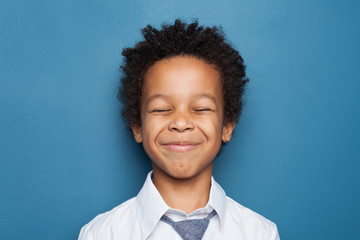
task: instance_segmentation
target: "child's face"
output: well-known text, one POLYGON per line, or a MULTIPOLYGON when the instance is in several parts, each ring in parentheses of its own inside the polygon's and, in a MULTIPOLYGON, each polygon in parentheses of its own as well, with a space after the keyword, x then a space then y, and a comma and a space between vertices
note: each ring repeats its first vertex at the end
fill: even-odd
POLYGON ((142 90, 141 103, 141 127, 132 127, 136 141, 143 144, 144 149, 152 161, 154 170, 156 169, 174 178, 187 178, 192 177, 206 170, 212 170, 212 164, 221 146, 222 141, 229 142, 235 123, 223 124, 224 106, 221 78, 219 73, 215 68, 201 60, 194 57, 184 56, 176 56, 171 58, 156 62, 145 74, 142 90))

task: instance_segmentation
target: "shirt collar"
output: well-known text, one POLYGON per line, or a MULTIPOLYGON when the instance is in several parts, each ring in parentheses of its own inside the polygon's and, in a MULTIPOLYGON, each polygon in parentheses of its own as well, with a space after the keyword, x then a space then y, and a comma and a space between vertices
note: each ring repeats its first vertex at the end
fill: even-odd
POLYGON ((227 201, 226 200, 226 196, 225 192, 221 187, 214 179, 212 176, 211 181, 211 185, 209 199, 208 205, 209 205, 213 208, 214 208, 218 215, 219 216, 221 228, 222 228, 225 219, 226 209, 226 205, 227 201))
MULTIPOLYGON (((151 178, 152 174, 152 170, 147 176, 146 180, 142 188, 138 194, 136 200, 136 205, 137 213, 139 217, 140 224, 143 232, 143 239, 146 239, 152 232, 162 216, 167 212, 170 208, 164 201, 153 183, 151 178)), ((221 227, 222 227, 226 212, 226 196, 224 191, 216 181, 211 177, 211 186, 208 205, 210 205, 217 213, 220 219, 220 223, 221 227)))
POLYGON ((162 198, 160 194, 153 183, 151 178, 152 174, 152 170, 147 176, 146 180, 142 188, 138 194, 136 200, 136 205, 137 213, 139 217, 140 224, 143 232, 143 239, 146 239, 154 229, 156 225, 159 221, 162 216, 169 208, 162 198))

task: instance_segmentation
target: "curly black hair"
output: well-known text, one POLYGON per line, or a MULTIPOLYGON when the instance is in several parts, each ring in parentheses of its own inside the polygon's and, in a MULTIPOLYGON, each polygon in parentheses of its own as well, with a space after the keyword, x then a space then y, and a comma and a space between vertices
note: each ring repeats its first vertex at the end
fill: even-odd
POLYGON ((129 126, 141 126, 140 105, 141 88, 144 76, 148 69, 157 61, 175 56, 184 55, 195 57, 215 66, 219 70, 222 81, 224 101, 224 123, 238 122, 241 112, 243 103, 242 98, 245 86, 248 81, 245 72, 244 61, 238 52, 225 40, 224 33, 217 27, 207 27, 199 26, 197 21, 187 24, 178 19, 173 25, 162 25, 162 29, 158 30, 149 25, 141 31, 146 40, 138 42, 134 48, 125 48, 122 53, 125 58, 125 62, 121 67, 124 74, 121 80, 121 86, 119 90, 118 97, 123 104, 122 116, 129 126))

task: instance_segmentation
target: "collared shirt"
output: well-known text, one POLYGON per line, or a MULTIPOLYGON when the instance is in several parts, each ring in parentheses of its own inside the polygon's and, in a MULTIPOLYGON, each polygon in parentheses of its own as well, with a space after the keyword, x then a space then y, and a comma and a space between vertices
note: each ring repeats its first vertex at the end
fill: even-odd
POLYGON ((209 225, 203 237, 203 240, 213 239, 242 240, 280 240, 276 225, 258 214, 239 204, 227 196, 222 188, 218 185, 212 177, 211 182, 211 186, 208 204, 204 208, 198 209, 189 214, 179 210, 170 208, 164 201, 152 181, 150 172, 141 190, 137 196, 127 201, 111 210, 96 217, 89 223, 82 228, 78 240, 160 240, 164 239, 182 240, 179 234, 168 224, 159 220, 164 214, 175 221, 204 218, 215 209, 217 213, 210 221, 209 225))

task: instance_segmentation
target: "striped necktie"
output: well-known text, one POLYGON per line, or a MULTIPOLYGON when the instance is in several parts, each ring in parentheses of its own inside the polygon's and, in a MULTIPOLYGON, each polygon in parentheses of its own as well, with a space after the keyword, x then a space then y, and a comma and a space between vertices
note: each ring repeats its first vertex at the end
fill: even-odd
POLYGON ((164 215, 162 216, 160 220, 172 226, 181 237, 185 240, 201 240, 209 224, 211 218, 217 214, 215 210, 213 210, 206 218, 200 219, 187 220, 175 222, 170 218, 164 215))

